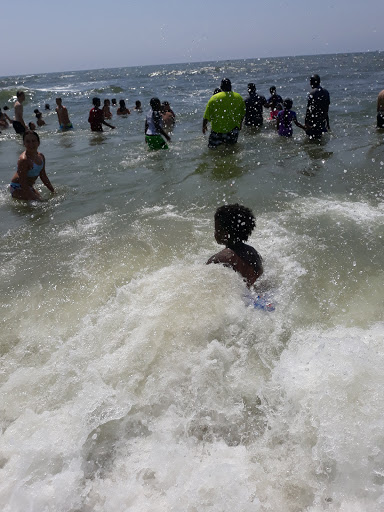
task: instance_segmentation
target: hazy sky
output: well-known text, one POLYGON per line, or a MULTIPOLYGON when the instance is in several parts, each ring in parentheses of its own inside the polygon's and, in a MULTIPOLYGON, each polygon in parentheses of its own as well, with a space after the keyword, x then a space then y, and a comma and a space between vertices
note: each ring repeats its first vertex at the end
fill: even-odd
POLYGON ((384 0, 316 0, 311 2, 302 0, 263 1, 255 0, 193 0, 189 2, 182 0, 132 0, 67 0, 63 2, 40 0, 1 0, 2 21, 1 25, 0 76, 8 75, 140 65, 296 55, 384 50, 382 27, 384 16, 384 0))

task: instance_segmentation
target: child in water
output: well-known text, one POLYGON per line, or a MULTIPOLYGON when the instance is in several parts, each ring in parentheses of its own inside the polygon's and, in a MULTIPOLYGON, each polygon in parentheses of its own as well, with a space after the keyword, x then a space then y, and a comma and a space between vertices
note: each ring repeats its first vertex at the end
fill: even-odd
POLYGON ((291 110, 293 103, 291 99, 288 98, 284 100, 283 105, 284 109, 278 112, 276 119, 276 128, 280 136, 291 137, 293 133, 292 125, 292 121, 299 127, 304 130, 306 129, 305 126, 298 122, 296 117, 296 113, 291 110))
POLYGON ((145 124, 145 141, 148 146, 149 150, 168 149, 168 146, 164 140, 163 136, 169 143, 171 140, 170 136, 165 132, 163 125, 163 120, 161 112, 161 103, 159 99, 155 97, 150 100, 151 109, 148 113, 146 117, 145 124))
POLYGON ((244 206, 237 204, 232 204, 219 207, 214 214, 215 224, 215 238, 218 244, 225 245, 225 249, 210 257, 206 264, 219 263, 231 268, 240 274, 246 282, 249 289, 263 273, 262 259, 258 252, 252 247, 244 243, 251 234, 256 225, 255 218, 251 210, 244 206))
POLYGON ((42 201, 43 200, 40 194, 34 187, 36 181, 38 176, 53 195, 55 191, 46 173, 45 166, 45 158, 43 154, 38 151, 40 140, 38 134, 33 131, 26 131, 23 135, 23 143, 25 147, 25 151, 21 155, 17 164, 17 170, 12 179, 10 186, 10 193, 14 199, 42 201))
POLYGON ((46 125, 46 124, 42 117, 42 113, 37 109, 35 109, 34 112, 36 116, 37 122, 37 126, 40 127, 46 125))

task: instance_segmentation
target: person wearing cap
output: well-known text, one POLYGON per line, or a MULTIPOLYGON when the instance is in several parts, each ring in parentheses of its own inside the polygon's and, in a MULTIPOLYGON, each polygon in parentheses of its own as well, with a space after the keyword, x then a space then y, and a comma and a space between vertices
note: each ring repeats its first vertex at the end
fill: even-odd
POLYGON ((222 144, 234 144, 238 141, 238 136, 242 126, 242 122, 246 111, 245 103, 241 95, 233 91, 230 79, 224 78, 221 83, 221 92, 213 95, 208 102, 204 113, 202 129, 203 134, 207 133, 209 121, 211 124, 211 131, 208 144, 208 148, 215 148, 222 144))
POLYGON ((244 122, 245 126, 253 126, 258 127, 262 126, 263 122, 263 107, 268 107, 267 102, 265 97, 256 93, 256 87, 254 83, 248 83, 248 90, 249 96, 245 100, 246 112, 244 122))
POLYGON ((328 112, 330 103, 330 96, 328 91, 324 88, 320 86, 320 76, 316 74, 311 76, 310 83, 312 89, 309 93, 305 119, 306 133, 311 139, 320 139, 323 133, 327 132, 330 129, 328 112))

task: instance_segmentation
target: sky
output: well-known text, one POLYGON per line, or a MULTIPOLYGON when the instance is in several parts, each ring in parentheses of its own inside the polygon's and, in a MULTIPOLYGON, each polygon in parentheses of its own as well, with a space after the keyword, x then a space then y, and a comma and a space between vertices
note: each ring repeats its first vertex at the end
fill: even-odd
POLYGON ((384 18, 384 0, 272 0, 268 1, 254 0, 193 0, 189 2, 182 0, 103 0, 67 0, 63 2, 40 0, 1 0, 2 12, 0 55, 0 76, 145 65, 271 57, 384 50, 384 39, 381 28, 384 18))

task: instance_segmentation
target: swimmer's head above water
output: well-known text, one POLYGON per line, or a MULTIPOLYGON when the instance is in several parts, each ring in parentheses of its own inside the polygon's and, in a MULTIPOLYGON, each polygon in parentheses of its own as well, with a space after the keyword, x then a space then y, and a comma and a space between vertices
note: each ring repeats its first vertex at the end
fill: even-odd
POLYGON ((215 213, 215 238, 217 243, 227 245, 225 246, 233 245, 237 243, 247 241, 256 225, 255 217, 250 209, 236 203, 237 204, 224 205, 218 208, 215 213))

